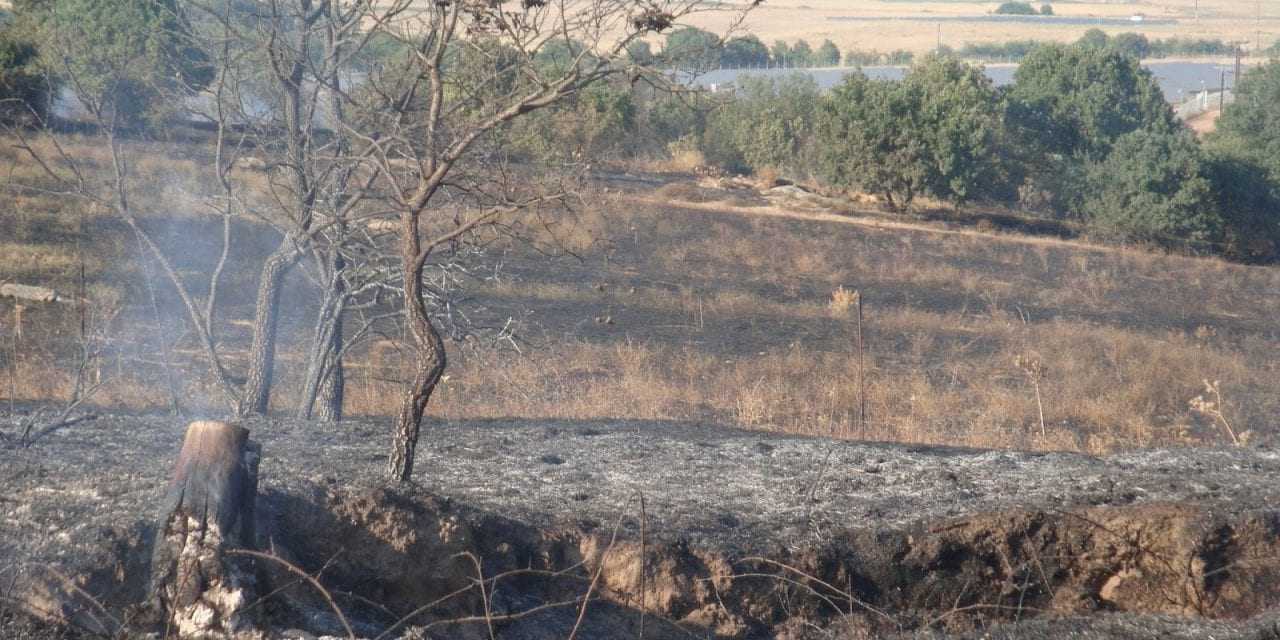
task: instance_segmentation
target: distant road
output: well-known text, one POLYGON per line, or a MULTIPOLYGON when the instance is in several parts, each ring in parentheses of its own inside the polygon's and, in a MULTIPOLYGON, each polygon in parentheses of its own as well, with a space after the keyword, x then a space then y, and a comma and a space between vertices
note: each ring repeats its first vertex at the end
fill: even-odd
POLYGON ((985 14, 968 16, 958 15, 865 16, 829 16, 826 20, 842 22, 865 22, 906 21, 935 23, 944 22, 952 23, 959 22, 998 22, 1027 23, 1048 25, 1095 26, 1134 26, 1169 25, 1178 24, 1178 20, 1173 19, 1144 17, 1140 20, 1124 17, 1058 16, 1024 15, 1007 15, 985 14))
MULTIPOLYGON (((1228 88, 1233 87, 1233 65, 1213 62, 1163 61, 1148 61, 1142 65, 1154 74, 1169 102, 1180 102, 1204 89, 1213 90, 1219 88, 1222 70, 1227 72, 1226 83, 1228 88)), ((796 73, 808 73, 823 89, 829 89, 839 83, 846 74, 853 72, 854 68, 824 68, 820 69, 769 69, 715 70, 699 76, 693 83, 704 87, 719 86, 731 83, 743 76, 767 76, 777 78, 796 73)), ((991 64, 985 66, 986 73, 996 85, 1011 84, 1017 64, 991 64)), ((862 69, 870 78, 898 80, 904 76, 907 67, 895 66, 869 66, 862 69)), ((1250 65, 1245 63, 1243 69, 1248 69, 1250 65)))

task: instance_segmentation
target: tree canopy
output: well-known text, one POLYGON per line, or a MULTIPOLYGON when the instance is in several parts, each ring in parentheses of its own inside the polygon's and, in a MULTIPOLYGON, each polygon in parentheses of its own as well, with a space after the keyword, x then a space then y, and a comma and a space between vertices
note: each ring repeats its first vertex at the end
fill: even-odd
POLYGON ((872 80, 861 74, 853 74, 823 102, 817 120, 817 137, 824 141, 819 156, 819 172, 837 185, 863 188, 881 193, 893 208, 908 206, 917 194, 925 194, 959 203, 967 202, 987 190, 994 190, 1004 179, 998 147, 1002 134, 1002 115, 999 95, 981 70, 949 57, 931 56, 914 66, 903 81, 872 80))
POLYGON ((1221 239, 1225 226, 1214 195, 1211 169, 1206 156, 1188 132, 1182 131, 1171 132, 1146 129, 1133 131, 1120 137, 1107 157, 1089 166, 1085 202, 1091 227, 1112 236, 1162 244, 1179 244, 1186 240, 1194 242, 1212 242, 1221 239))
POLYGON ((1018 66, 1009 94, 1012 120, 1033 141, 1050 153, 1069 155, 1081 154, 1093 156, 1104 156, 1117 138, 1138 129, 1173 130, 1178 126, 1154 76, 1140 66, 1137 60, 1112 51, 1083 46, 1046 45, 1035 50, 1018 66))
POLYGON ((1232 145, 1242 153, 1254 157, 1271 170, 1274 175, 1280 176, 1280 60, 1272 60, 1243 74, 1235 90, 1235 102, 1226 106, 1217 123, 1217 130, 1211 141, 1216 145, 1232 145))
POLYGON ((120 0, 108 3, 95 0, 24 0, 15 5, 19 12, 35 24, 44 65, 56 75, 76 78, 78 94, 91 102, 90 107, 112 110, 122 121, 135 124, 162 106, 157 99, 161 91, 184 88, 197 89, 208 82, 212 73, 200 51, 189 42, 190 29, 174 0, 120 0))

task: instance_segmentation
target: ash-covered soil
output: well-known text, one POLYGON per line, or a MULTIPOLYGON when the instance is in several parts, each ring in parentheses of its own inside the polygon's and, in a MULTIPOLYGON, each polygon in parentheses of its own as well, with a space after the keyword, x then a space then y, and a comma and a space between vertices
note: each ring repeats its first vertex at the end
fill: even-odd
MULTIPOLYGON (((881 637, 893 634, 955 634, 999 638, 1280 637, 1275 610, 1280 601, 1280 453, 1271 448, 1140 451, 1101 459, 1081 455, 984 451, 836 441, 733 430, 704 425, 630 421, 584 423, 502 420, 428 425, 424 431, 413 486, 389 487, 382 480, 389 423, 354 420, 337 425, 261 419, 244 423, 262 447, 260 502, 262 542, 311 571, 332 564, 323 577, 337 589, 381 604, 386 615, 352 613, 371 637, 414 604, 468 582, 475 567, 454 557, 467 552, 482 559, 486 575, 528 569, 575 574, 578 582, 554 587, 515 577, 500 595, 508 615, 584 589, 596 570, 606 603, 594 608, 579 637, 631 636, 640 609, 650 616, 649 637, 881 637)), ((0 598, 44 602, 78 596, 60 584, 64 575, 108 606, 121 608, 143 597, 150 528, 185 429, 185 419, 107 415, 51 434, 27 449, 0 443, 0 598)), ((577 611, 571 606, 499 623, 502 638, 564 637, 577 611)), ((299 596, 272 613, 318 632, 333 628, 299 596)), ((462 617, 476 602, 458 601, 430 615, 462 617)))

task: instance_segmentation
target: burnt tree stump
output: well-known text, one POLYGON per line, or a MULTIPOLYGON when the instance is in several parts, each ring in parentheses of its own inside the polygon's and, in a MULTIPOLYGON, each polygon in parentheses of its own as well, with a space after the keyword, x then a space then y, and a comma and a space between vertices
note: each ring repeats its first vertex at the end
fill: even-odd
POLYGON ((230 637, 255 628, 252 619, 244 610, 256 597, 256 579, 251 559, 225 553, 236 548, 252 549, 256 546, 255 507, 260 446, 248 440, 249 430, 222 422, 202 421, 190 423, 161 512, 152 558, 151 597, 167 628, 181 637, 200 638, 230 637))

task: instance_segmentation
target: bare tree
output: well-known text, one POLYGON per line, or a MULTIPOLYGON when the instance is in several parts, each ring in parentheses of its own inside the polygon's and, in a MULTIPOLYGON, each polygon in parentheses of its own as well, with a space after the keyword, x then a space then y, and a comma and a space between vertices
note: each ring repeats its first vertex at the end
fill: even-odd
MULTIPOLYGON (((112 152, 110 181, 87 180, 76 160, 60 150, 57 165, 41 164, 74 194, 113 209, 132 229, 175 287, 221 394, 237 414, 263 413, 270 403, 283 285, 291 272, 310 281, 319 293, 298 414, 335 417, 341 412, 343 354, 381 322, 401 322, 413 366, 396 420, 387 472, 398 480, 410 479, 423 413, 447 365, 445 335, 458 336, 456 298, 491 239, 521 226, 550 225, 576 197, 572 180, 545 179, 544 166, 510 159, 503 136, 526 115, 561 104, 592 85, 613 79, 667 85, 674 79, 628 58, 629 47, 697 12, 727 9, 695 0, 188 0, 176 4, 191 47, 200 51, 211 74, 206 86, 170 86, 171 101, 214 131, 207 164, 212 179, 193 196, 223 222, 217 262, 202 284, 189 283, 138 217, 138 207, 157 207, 135 201, 130 145, 121 142, 117 111, 95 105, 89 92, 79 92, 74 69, 65 69, 112 152), (274 228, 281 240, 259 267, 252 336, 242 382, 229 369, 218 327, 220 286, 233 244, 233 221, 251 221, 274 228), (247 185, 245 165, 257 165, 260 185, 247 185)), ((757 3, 738 4, 738 18, 757 3)))
POLYGON ((470 236, 516 217, 540 216, 571 199, 572 192, 528 179, 535 169, 504 162, 499 135, 508 124, 534 111, 555 105, 592 85, 626 73, 639 80, 648 73, 628 60, 626 49, 634 41, 662 31, 706 5, 696 0, 446 0, 423 2, 398 0, 395 20, 369 20, 373 31, 404 43, 407 52, 395 63, 369 79, 371 99, 361 104, 362 117, 343 122, 343 132, 358 144, 376 176, 376 183, 397 215, 403 313, 412 355, 412 372, 395 422, 387 474, 403 482, 411 477, 423 413, 447 365, 446 346, 430 309, 431 291, 425 275, 470 236), (547 60, 543 52, 563 51, 559 59, 547 60))

